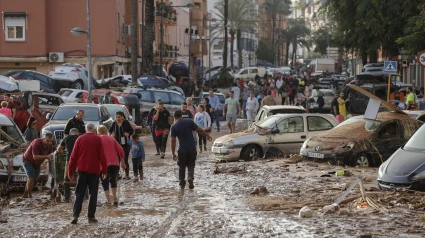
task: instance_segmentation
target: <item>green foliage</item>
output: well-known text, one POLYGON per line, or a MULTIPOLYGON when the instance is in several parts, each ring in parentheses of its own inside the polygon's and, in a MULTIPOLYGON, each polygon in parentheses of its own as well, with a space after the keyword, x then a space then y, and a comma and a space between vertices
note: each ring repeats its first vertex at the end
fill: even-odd
POLYGON ((404 36, 401 37, 396 40, 397 43, 402 46, 402 48, 406 50, 409 55, 415 55, 421 51, 425 49, 425 18, 421 15, 418 16, 412 16, 409 20, 407 25, 405 29, 404 36))
POLYGON ((259 60, 263 60, 269 62, 274 62, 275 56, 276 53, 274 48, 269 44, 267 42, 261 41, 260 40, 258 47, 256 51, 256 55, 258 59, 259 60))
POLYGON ((217 87, 221 88, 225 88, 230 87, 233 83, 233 77, 228 73, 229 69, 227 68, 222 68, 218 73, 211 77, 212 80, 216 80, 217 82, 217 87))
POLYGON ((313 34, 313 39, 315 46, 314 52, 315 52, 323 56, 327 54, 327 50, 328 44, 331 48, 337 45, 334 39, 333 34, 330 29, 326 27, 322 27, 313 34))

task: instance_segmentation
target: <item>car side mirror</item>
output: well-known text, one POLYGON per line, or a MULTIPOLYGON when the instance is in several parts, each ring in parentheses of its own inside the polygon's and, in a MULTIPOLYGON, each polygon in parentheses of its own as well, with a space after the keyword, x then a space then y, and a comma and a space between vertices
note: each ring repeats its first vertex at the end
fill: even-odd
POLYGON ((276 134, 280 133, 280 130, 276 128, 272 129, 271 132, 272 134, 276 134))
POLYGON ((52 115, 50 114, 52 113, 47 113, 46 115, 46 119, 49 120, 50 120, 52 115))

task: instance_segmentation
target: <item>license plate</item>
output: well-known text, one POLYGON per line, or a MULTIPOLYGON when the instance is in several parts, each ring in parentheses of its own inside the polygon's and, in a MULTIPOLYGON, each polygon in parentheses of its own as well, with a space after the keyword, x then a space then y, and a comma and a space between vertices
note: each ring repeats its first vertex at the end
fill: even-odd
POLYGON ((323 159, 324 158, 324 154, 318 153, 314 153, 308 152, 308 157, 317 158, 323 159))
POLYGON ((27 181, 27 177, 25 176, 13 176, 12 179, 12 181, 17 182, 25 182, 27 181))
POLYGON ((218 148, 212 148, 212 152, 215 153, 220 153, 220 149, 218 148))

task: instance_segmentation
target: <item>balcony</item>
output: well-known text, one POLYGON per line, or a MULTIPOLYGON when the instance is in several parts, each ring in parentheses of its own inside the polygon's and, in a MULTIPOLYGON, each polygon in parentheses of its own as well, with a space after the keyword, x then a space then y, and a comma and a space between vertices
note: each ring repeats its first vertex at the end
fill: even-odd
MULTIPOLYGON (((167 44, 163 44, 162 51, 163 49, 163 55, 162 53, 164 63, 171 62, 176 62, 179 55, 178 52, 180 47, 168 45, 167 44)), ((160 48, 161 48, 159 43, 156 48, 157 49, 155 52, 155 57, 154 61, 159 61, 160 57, 160 52, 161 54, 160 48)))
POLYGON ((160 23, 161 19, 161 14, 163 18, 163 24, 171 26, 176 26, 177 22, 177 14, 176 9, 173 8, 170 4, 171 3, 166 3, 162 4, 162 3, 157 1, 156 4, 157 7, 155 8, 157 9, 156 14, 156 22, 159 23, 160 23))

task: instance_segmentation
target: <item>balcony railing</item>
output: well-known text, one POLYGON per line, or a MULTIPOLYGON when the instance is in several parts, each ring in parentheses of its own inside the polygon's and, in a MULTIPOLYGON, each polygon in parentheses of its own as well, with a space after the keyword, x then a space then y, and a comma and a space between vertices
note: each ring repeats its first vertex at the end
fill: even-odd
MULTIPOLYGON (((163 52, 162 55, 164 58, 170 58, 174 59, 178 58, 178 54, 179 48, 178 46, 174 46, 165 44, 163 44, 162 51, 163 52)), ((158 44, 157 46, 157 50, 155 52, 155 57, 160 57, 161 48, 160 45, 162 44, 158 44)))

